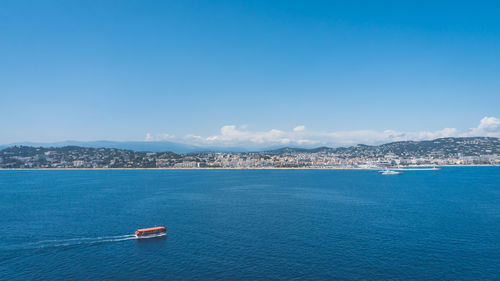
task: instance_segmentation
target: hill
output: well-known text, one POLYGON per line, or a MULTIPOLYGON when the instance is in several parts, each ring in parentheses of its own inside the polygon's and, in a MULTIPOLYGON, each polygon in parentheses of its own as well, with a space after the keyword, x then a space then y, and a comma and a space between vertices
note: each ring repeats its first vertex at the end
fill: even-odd
POLYGON ((425 157, 430 156, 441 157, 464 156, 474 156, 500 154, 500 139, 491 137, 469 137, 465 138, 442 138, 424 141, 402 141, 373 146, 360 144, 355 146, 334 148, 322 147, 312 149, 296 148, 284 148, 268 151, 269 154, 276 154, 313 153, 321 152, 337 154, 352 157, 376 157, 391 154, 401 157, 425 157))

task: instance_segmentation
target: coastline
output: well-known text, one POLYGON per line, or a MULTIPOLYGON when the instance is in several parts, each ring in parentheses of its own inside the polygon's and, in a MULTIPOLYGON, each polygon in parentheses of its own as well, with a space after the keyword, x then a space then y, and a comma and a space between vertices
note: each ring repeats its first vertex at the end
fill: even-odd
MULTIPOLYGON (((385 168, 364 168, 342 167, 223 167, 217 168, 213 167, 199 168, 176 168, 170 167, 168 168, 0 168, 0 171, 4 170, 5 171, 30 170, 34 171, 37 170, 371 170, 375 171, 382 170, 385 168)), ((431 167, 431 166, 406 166, 402 167, 391 167, 388 169, 395 170, 420 171, 431 170, 427 168, 431 167)), ((432 167, 440 168, 443 167, 500 167, 500 165, 493 165, 489 164, 487 165, 446 165, 432 166, 432 167)))

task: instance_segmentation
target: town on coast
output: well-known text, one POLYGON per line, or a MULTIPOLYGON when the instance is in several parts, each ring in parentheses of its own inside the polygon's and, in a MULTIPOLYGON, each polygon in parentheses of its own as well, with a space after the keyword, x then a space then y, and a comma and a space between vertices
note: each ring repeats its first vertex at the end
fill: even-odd
POLYGON ((387 167, 461 166, 482 165, 500 165, 500 142, 499 138, 477 137, 471 138, 445 138, 428 141, 413 141, 397 142, 374 146, 360 145, 344 148, 337 148, 321 147, 312 149, 296 148, 286 148, 257 152, 215 152, 209 151, 193 153, 153 152, 142 152, 123 149, 82 147, 76 146, 54 147, 43 147, 13 146, 0 150, 0 168, 5 169, 173 169, 205 169, 210 168, 243 169, 292 169, 296 168, 323 169, 381 169, 387 167))

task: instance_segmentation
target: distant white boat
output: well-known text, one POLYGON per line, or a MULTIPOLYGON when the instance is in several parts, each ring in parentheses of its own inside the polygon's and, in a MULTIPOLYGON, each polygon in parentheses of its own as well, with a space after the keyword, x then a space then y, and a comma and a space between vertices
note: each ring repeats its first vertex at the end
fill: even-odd
POLYGON ((390 170, 385 170, 378 172, 381 173, 383 175, 396 175, 401 174, 401 172, 390 170))

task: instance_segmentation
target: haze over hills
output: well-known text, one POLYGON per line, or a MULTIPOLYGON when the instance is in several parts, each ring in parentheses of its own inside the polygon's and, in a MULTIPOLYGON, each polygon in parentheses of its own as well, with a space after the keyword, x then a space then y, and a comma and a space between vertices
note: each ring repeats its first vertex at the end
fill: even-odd
POLYGON ((103 140, 99 141, 75 141, 71 140, 67 141, 46 143, 38 142, 20 142, 4 145, 0 145, 0 149, 15 146, 46 147, 44 148, 53 147, 73 146, 95 148, 112 148, 137 151, 140 152, 160 152, 169 151, 177 153, 189 153, 207 151, 219 151, 244 152, 249 150, 239 147, 202 147, 167 141, 107 141, 103 140))
MULTIPOLYGON (((53 147, 74 146, 100 148, 114 148, 145 152, 158 152, 169 151, 177 153, 188 153, 209 151, 236 152, 267 151, 280 149, 286 146, 303 149, 319 149, 323 147, 351 147, 356 145, 365 144, 370 147, 376 147, 382 144, 406 145, 419 144, 425 145, 429 144, 429 140, 440 138, 447 139, 461 139, 485 137, 495 138, 500 136, 500 119, 493 117, 483 117, 477 126, 466 131, 460 131, 454 128, 447 128, 437 131, 403 132, 392 130, 378 131, 368 130, 362 131, 330 132, 310 131, 304 126, 297 126, 290 132, 274 129, 267 131, 250 131, 242 127, 232 126, 223 126, 219 134, 204 137, 199 135, 171 136, 167 134, 153 135, 148 133, 143 141, 110 141, 106 140, 90 141, 74 141, 74 140, 44 143, 40 142, 17 142, 4 145, 0 145, 0 149, 11 146, 20 145, 38 147, 53 147)), ((385 145, 381 148, 386 150, 390 147, 397 148, 385 145)))
POLYGON ((42 147, 46 148, 72 146, 92 148, 110 148, 135 151, 140 152, 171 152, 179 154, 206 152, 257 152, 261 151, 271 154, 302 153, 310 153, 325 152, 346 154, 346 153, 366 156, 386 154, 391 153, 400 156, 406 156, 417 153, 422 156, 433 154, 434 155, 450 155, 458 153, 465 155, 475 155, 500 154, 500 139, 492 137, 470 137, 456 138, 451 137, 447 138, 440 138, 432 140, 416 141, 404 141, 394 142, 378 145, 368 145, 360 144, 353 146, 332 148, 325 146, 313 148, 295 147, 271 147, 258 150, 253 150, 240 147, 201 147, 166 141, 132 141, 128 142, 110 141, 93 141, 89 142, 77 141, 69 141, 49 143, 23 142, 0 146, 0 149, 15 146, 42 147))

